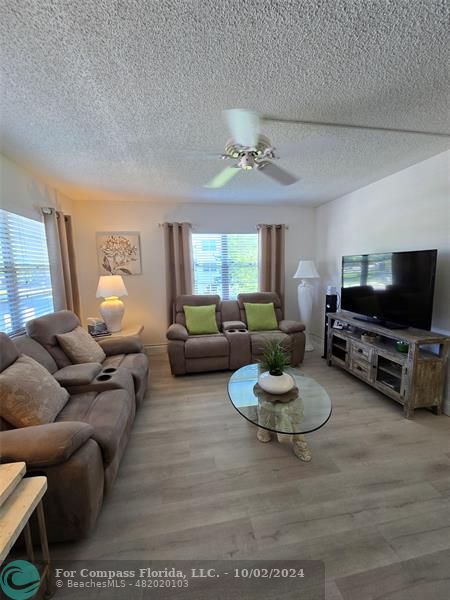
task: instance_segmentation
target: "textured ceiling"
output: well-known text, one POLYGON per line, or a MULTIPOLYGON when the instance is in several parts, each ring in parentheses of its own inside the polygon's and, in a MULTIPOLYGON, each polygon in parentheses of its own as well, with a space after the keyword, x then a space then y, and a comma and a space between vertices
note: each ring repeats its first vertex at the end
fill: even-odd
POLYGON ((298 184, 283 188, 257 172, 240 173, 222 190, 207 190, 201 186, 225 166, 219 159, 202 160, 196 151, 221 152, 228 136, 220 111, 238 106, 281 117, 436 131, 449 131, 449 51, 446 39, 449 7, 445 0, 238 0, 81 0, 36 1, 4 0, 0 3, 0 18, 2 77, 1 109, 2 149, 6 154, 68 184, 61 186, 72 194, 91 198, 94 190, 138 197, 163 196, 201 201, 322 203, 447 149, 446 138, 313 127, 267 121, 262 129, 279 149, 280 165, 303 178, 298 184))

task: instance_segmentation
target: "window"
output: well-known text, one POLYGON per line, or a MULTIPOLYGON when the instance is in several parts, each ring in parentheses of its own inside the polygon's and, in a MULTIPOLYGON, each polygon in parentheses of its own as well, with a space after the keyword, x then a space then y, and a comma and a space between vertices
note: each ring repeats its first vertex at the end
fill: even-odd
POLYGON ((258 290, 258 234, 192 234, 194 273, 194 294, 219 294, 223 300, 235 299, 240 292, 254 292, 258 290))
POLYGON ((0 209, 0 330, 10 334, 14 334, 24 330, 25 323, 31 319, 49 313, 53 311, 53 303, 49 264, 44 224, 0 209))

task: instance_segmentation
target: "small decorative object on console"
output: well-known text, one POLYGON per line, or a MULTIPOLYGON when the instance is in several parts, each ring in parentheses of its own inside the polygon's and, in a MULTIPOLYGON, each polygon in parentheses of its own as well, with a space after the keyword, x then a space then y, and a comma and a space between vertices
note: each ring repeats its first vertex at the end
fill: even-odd
POLYGON ((285 350, 279 342, 267 342, 261 363, 261 367, 265 370, 258 376, 258 385, 267 393, 279 395, 291 391, 295 384, 294 380, 289 374, 284 372, 289 363, 289 359, 285 350))
POLYGON ((361 340, 368 343, 374 342, 378 340, 379 340, 379 336, 376 334, 372 332, 365 332, 361 334, 361 340))
POLYGON ((399 352, 404 353, 408 353, 409 349, 409 345, 407 342, 401 341, 397 341, 396 344, 396 350, 399 352))
POLYGON ((87 324, 88 332, 92 337, 96 337, 105 336, 110 334, 104 321, 97 318, 89 317, 87 320, 87 324))

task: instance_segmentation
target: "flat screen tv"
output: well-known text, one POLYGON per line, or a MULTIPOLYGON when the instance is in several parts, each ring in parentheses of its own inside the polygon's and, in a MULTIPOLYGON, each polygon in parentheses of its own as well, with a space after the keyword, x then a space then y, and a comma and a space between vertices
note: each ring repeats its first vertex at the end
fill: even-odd
POLYGON ((427 330, 431 329, 437 250, 424 250, 420 251, 392 252, 344 256, 342 260, 342 275, 341 308, 358 314, 362 320, 375 322, 390 328, 413 327, 427 330))

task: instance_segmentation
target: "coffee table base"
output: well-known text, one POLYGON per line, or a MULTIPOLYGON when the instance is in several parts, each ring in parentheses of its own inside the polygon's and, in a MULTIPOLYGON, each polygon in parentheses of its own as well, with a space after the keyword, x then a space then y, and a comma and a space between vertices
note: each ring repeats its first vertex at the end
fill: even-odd
MULTIPOLYGON (((283 443, 291 442, 293 450, 296 457, 305 462, 311 461, 312 455, 308 445, 303 435, 293 435, 277 433, 278 442, 283 443)), ((258 440, 263 443, 271 442, 272 437, 271 431, 258 427, 256 436, 258 440)))

